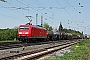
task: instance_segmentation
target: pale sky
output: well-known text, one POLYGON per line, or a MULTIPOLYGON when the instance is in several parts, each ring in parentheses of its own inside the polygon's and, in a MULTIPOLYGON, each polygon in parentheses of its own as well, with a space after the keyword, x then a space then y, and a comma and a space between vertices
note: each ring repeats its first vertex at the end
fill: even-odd
POLYGON ((12 27, 19 26, 21 24, 25 24, 30 21, 24 16, 32 16, 32 21, 31 23, 35 25, 36 24, 36 14, 38 14, 37 20, 39 21, 37 23, 40 24, 41 22, 41 14, 43 17, 43 23, 45 22, 47 23, 54 28, 58 28, 58 27, 60 23, 61 22, 64 28, 67 28, 76 30, 82 32, 83 30, 84 34, 90 34, 90 0, 5 0, 8 2, 1 2, 0 0, 0 28, 14 28, 12 27), (81 7, 82 6, 84 7, 81 7))

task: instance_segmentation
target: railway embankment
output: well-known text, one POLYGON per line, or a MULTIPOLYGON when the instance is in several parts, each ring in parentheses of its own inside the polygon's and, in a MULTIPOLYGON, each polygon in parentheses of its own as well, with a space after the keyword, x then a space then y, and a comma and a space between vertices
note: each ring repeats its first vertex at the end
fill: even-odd
POLYGON ((41 60, 90 60, 90 40, 85 40, 83 41, 78 43, 74 45, 67 49, 63 50, 62 51, 63 51, 61 55, 61 51, 56 52, 54 54, 47 57, 41 60), (64 51, 68 50, 67 51, 67 52, 64 51), (64 54, 64 52, 65 52, 65 53, 64 54), (62 55, 63 54, 65 55, 62 55))

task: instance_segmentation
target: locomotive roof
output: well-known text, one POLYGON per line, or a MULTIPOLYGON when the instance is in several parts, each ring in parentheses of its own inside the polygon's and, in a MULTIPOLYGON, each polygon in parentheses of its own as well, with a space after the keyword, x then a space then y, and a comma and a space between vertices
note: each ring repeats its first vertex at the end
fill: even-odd
POLYGON ((37 28, 46 29, 42 27, 43 26, 37 25, 33 25, 29 24, 31 25, 27 24, 28 25, 24 24, 26 25, 20 25, 21 27, 25 26, 26 27, 32 26, 36 28, 37 28))
POLYGON ((44 29, 46 28, 41 27, 43 26, 37 25, 33 25, 33 27, 44 29))

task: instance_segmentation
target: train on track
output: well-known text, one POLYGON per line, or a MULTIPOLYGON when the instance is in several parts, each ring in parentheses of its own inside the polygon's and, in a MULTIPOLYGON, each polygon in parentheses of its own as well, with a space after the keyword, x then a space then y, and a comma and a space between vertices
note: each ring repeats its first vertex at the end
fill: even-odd
POLYGON ((38 25, 33 25, 29 23, 26 24, 22 25, 21 24, 18 28, 18 40, 24 42, 38 41, 43 41, 50 40, 48 41, 62 40, 66 40, 79 39, 83 38, 83 36, 71 34, 71 33, 60 32, 56 30, 47 30, 44 28, 38 25))

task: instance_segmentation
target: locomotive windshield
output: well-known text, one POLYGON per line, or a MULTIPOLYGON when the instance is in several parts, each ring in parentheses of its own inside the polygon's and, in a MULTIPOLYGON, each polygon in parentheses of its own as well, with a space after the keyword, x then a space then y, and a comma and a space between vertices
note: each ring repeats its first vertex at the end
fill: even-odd
POLYGON ((18 29, 23 30, 29 30, 29 27, 21 27, 18 29))

